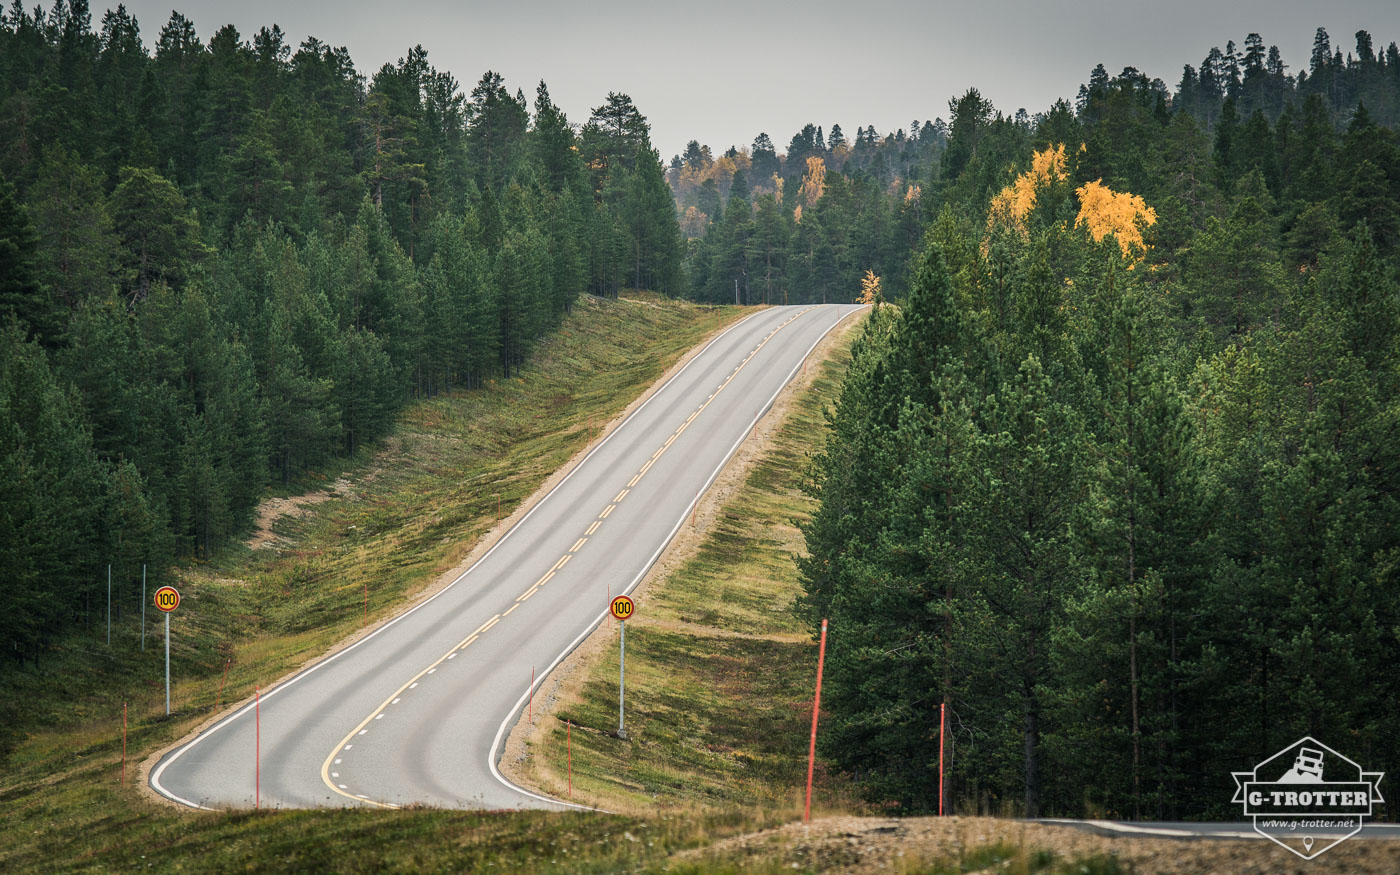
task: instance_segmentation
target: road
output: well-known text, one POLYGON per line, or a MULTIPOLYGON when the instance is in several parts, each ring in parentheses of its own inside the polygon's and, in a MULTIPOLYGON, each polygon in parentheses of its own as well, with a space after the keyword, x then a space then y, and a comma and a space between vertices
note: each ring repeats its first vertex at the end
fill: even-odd
POLYGON ((455 808, 567 807, 509 783, 496 768, 504 739, 525 708, 534 666, 537 684, 605 618, 609 594, 625 594, 636 586, 689 516, 691 509, 820 339, 859 307, 852 305, 776 307, 758 312, 720 334, 619 425, 456 581, 360 639, 262 694, 259 706, 246 705, 164 756, 149 774, 152 789, 176 802, 199 808, 252 807, 256 796, 264 807, 397 806, 412 803, 455 808))
MULTIPOLYGON (((1261 839, 1250 822, 1140 822, 1043 818, 1033 821, 1050 825, 1067 826, 1107 837, 1197 839, 1261 839)), ((1400 840, 1400 824, 1376 823, 1365 823, 1357 838, 1400 840)), ((1313 830, 1320 836, 1333 835, 1333 830, 1313 830)))

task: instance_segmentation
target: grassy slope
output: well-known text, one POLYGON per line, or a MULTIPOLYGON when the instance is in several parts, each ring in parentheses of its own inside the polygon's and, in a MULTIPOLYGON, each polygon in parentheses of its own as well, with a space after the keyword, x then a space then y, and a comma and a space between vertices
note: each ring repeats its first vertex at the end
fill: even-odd
MULTIPOLYGON (((816 503, 799 489, 811 454, 819 450, 824 433, 823 406, 833 404, 849 357, 847 334, 793 399, 784 422, 740 486, 720 508, 714 525, 694 556, 669 577, 654 583, 639 602, 638 616, 627 624, 627 742, 613 738, 617 719, 618 655, 616 641, 597 653, 562 693, 560 705, 533 735, 521 778, 561 796, 567 791, 567 757, 564 719, 572 720, 572 762, 574 797, 617 812, 754 810, 800 817, 817 647, 791 607, 800 590, 792 555, 803 548, 796 524, 811 513, 816 503)), ((842 808, 848 805, 843 785, 818 773, 818 806, 842 808)))
MULTIPOLYGON (((246 831, 249 815, 195 818, 141 801, 134 787, 119 787, 122 702, 130 702, 128 784, 134 779, 133 763, 178 738, 214 713, 214 704, 246 697, 356 631, 363 623, 365 584, 369 584, 369 620, 388 615, 442 572, 454 567, 496 520, 498 492, 504 515, 589 441, 589 437, 714 328, 743 314, 667 302, 611 302, 585 299, 518 378, 412 405, 389 446, 368 463, 346 473, 355 497, 330 499, 276 525, 286 543, 265 550, 229 549, 212 564, 185 568, 180 583, 184 601, 173 622, 174 716, 164 717, 157 613, 149 610, 147 651, 139 651, 138 589, 117 599, 126 609, 114 626, 111 648, 101 627, 63 642, 37 669, 0 673, 0 695, 27 705, 27 736, 0 772, 0 871, 46 867, 53 848, 100 865, 133 863, 147 845, 179 844, 183 835, 226 832, 230 864, 256 844, 301 841, 321 833, 336 837, 361 823, 331 814, 285 814, 286 835, 263 829, 246 831), (226 688, 220 693, 222 668, 231 661, 226 688)), ((383 829, 437 834, 429 822, 409 827, 389 820, 383 829)), ((458 826, 437 831, 481 830, 475 820, 442 816, 458 826)))

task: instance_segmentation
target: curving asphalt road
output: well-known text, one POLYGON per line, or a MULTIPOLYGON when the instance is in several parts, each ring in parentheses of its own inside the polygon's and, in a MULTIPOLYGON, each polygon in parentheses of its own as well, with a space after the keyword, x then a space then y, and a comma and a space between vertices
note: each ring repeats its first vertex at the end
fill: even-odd
POLYGON ((688 517, 695 503, 820 339, 858 305, 782 306, 757 312, 718 336, 595 447, 582 462, 455 582, 364 637, 261 695, 260 779, 255 776, 255 709, 246 705, 163 757, 150 772, 150 787, 178 803, 201 808, 252 807, 257 780, 263 807, 395 806, 413 803, 456 808, 570 807, 510 784, 496 768, 505 736, 524 709, 533 665, 538 683, 607 615, 607 598, 633 589, 688 517))
MULTIPOLYGON (((1049 825, 1066 826, 1106 837, 1193 839, 1260 839, 1265 838, 1255 831, 1252 822, 1173 822, 1084 820, 1041 818, 1032 821, 1049 825)), ((1367 822, 1356 838, 1400 840, 1400 824, 1367 822)), ((1324 828, 1314 831, 1319 837, 1337 834, 1337 830, 1324 828)))

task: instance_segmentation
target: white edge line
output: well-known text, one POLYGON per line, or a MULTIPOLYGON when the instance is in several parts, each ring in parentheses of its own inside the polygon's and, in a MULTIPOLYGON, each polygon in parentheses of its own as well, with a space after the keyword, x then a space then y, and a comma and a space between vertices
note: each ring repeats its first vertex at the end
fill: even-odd
MULTIPOLYGON (((764 417, 814 349, 827 335, 850 316, 865 308, 861 307, 844 314, 836 320, 812 343, 753 420, 749 423, 704 484, 684 510, 672 530, 635 577, 619 594, 629 594, 642 580, 685 522, 691 511, 727 465, 737 450, 748 438, 753 427, 764 417)), ((609 614, 610 610, 603 610, 588 627, 553 660, 519 698, 500 725, 488 754, 487 763, 493 776, 506 787, 536 800, 577 809, 602 812, 606 810, 552 798, 537 794, 515 784, 503 776, 497 768, 499 757, 497 753, 509 726, 534 690, 552 670, 580 644, 609 614)))
MULTIPOLYGON (((475 562, 457 578, 437 592, 385 623, 369 634, 348 646, 329 655, 263 694, 261 698, 270 698, 311 674, 364 644, 442 595, 464 579, 483 562, 582 468, 605 445, 715 344, 753 319, 772 310, 765 307, 735 323, 715 337, 708 343, 599 442, 552 488, 475 562)), ((208 806, 182 798, 163 786, 159 780, 165 769, 202 741, 253 709, 256 703, 248 703, 242 708, 200 733, 188 742, 162 758, 150 774, 148 783, 157 792, 171 800, 195 809, 215 810, 208 806)))

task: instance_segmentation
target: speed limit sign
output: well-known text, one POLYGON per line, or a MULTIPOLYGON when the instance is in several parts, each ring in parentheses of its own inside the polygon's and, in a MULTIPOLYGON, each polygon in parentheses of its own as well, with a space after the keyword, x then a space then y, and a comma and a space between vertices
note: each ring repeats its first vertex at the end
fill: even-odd
POLYGON ((617 738, 625 740, 627 737, 624 726, 625 674, 625 638, 626 620, 630 619, 634 613, 634 602, 627 596, 621 595, 612 599, 610 605, 610 612, 619 622, 619 720, 617 738))
POLYGON ((179 592, 173 586, 163 586, 154 593, 154 600, 156 608, 161 611, 168 613, 176 610, 179 606, 181 599, 179 592))
POLYGON ((154 594, 154 601, 156 608, 165 614, 165 671, 166 693, 166 713, 168 717, 171 711, 170 704, 170 614, 179 607, 181 600, 179 592, 174 587, 166 585, 159 588, 154 594))
POLYGON ((618 596, 612 600, 610 607, 611 614, 620 621, 624 621, 630 619, 634 612, 634 602, 627 596, 618 596))

